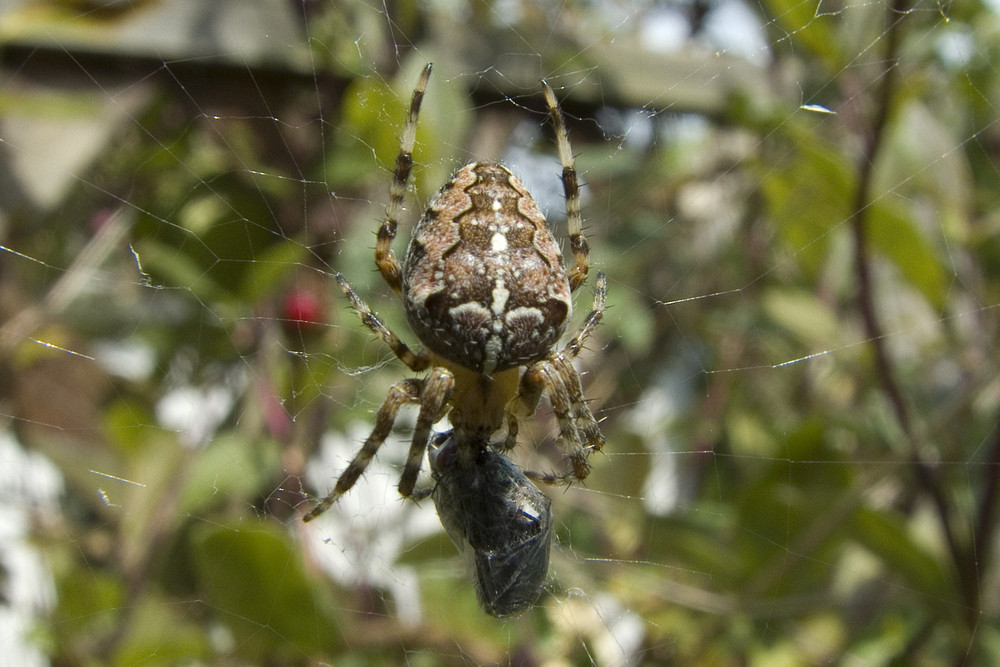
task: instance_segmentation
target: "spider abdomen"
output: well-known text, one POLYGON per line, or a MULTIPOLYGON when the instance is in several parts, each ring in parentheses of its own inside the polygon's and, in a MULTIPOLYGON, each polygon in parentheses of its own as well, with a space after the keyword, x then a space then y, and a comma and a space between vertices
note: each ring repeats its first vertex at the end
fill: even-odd
POLYGON ((414 231, 403 269, 403 301, 408 322, 422 342, 440 357, 485 375, 543 359, 560 338, 571 313, 571 289, 557 245, 537 205, 522 183, 504 166, 490 162, 469 164, 459 170, 434 198, 414 231))

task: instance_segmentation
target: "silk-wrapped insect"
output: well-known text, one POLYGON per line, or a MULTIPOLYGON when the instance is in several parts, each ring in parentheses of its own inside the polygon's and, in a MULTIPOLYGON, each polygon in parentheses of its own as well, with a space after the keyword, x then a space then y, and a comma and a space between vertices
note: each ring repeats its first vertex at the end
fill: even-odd
POLYGON ((431 471, 435 482, 431 495, 444 529, 473 569, 474 585, 480 605, 487 613, 500 618, 518 613, 537 602, 547 575, 553 524, 551 502, 519 468, 492 443, 457 443, 453 431, 435 435, 430 452, 431 471))

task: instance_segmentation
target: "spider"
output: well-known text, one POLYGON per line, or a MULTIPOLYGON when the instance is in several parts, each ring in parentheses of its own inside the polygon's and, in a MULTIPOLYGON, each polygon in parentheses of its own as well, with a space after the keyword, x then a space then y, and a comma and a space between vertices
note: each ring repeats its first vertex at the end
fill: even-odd
POLYGON ((385 281, 402 300, 407 322, 425 348, 414 352, 382 322, 338 272, 334 276, 365 326, 377 335, 412 372, 429 371, 425 377, 405 379, 391 387, 376 415, 373 430, 328 494, 303 519, 308 522, 324 512, 355 484, 392 430, 399 408, 413 402, 420 407, 398 490, 402 496, 418 500, 432 493, 429 489, 414 490, 434 424, 448 413, 461 469, 470 470, 481 446, 506 424, 506 437, 494 445, 504 452, 515 447, 519 420, 533 416, 544 390, 560 425, 557 444, 569 459, 571 470, 560 474, 528 473, 530 478, 550 484, 584 479, 589 473, 588 453, 601 448, 605 440, 583 394, 580 378, 572 363, 603 316, 607 278, 598 272, 592 309, 572 338, 560 348, 558 343, 572 314, 571 294, 584 283, 589 270, 588 245, 582 231, 578 181, 564 120, 552 88, 542 80, 544 96, 554 124, 566 203, 568 233, 575 264, 568 272, 562 266, 561 253, 537 205, 518 178, 496 162, 473 162, 459 169, 437 193, 416 226, 402 265, 391 250, 410 175, 420 107, 432 69, 427 63, 414 90, 404 127, 385 216, 376 236, 375 263, 385 281))

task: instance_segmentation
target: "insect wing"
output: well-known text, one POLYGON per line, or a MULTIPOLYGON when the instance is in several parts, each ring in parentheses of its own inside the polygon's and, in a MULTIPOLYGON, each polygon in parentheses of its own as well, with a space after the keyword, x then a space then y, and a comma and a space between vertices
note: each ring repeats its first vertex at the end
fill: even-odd
POLYGON ((551 501, 511 462, 494 450, 490 449, 497 462, 504 464, 489 467, 491 478, 484 497, 482 521, 470 521, 468 539, 472 551, 477 580, 477 594, 482 605, 488 613, 500 617, 518 612, 530 606, 537 600, 547 575, 552 529, 551 501))
POLYGON ((503 617, 523 611, 538 599, 547 574, 552 535, 551 501, 523 473, 518 466, 491 446, 481 445, 470 465, 461 465, 454 439, 449 437, 430 457, 436 482, 432 497, 442 523, 453 542, 474 568, 477 597, 485 611, 494 616, 503 617))

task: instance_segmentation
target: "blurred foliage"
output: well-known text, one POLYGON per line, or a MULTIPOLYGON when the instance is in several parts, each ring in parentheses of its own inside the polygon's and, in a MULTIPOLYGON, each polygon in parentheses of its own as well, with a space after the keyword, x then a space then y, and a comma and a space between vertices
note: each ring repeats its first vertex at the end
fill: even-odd
MULTIPOLYGON (((399 308, 372 268, 371 251, 415 74, 431 53, 439 57, 421 118, 411 200, 423 202, 463 159, 480 156, 471 138, 553 156, 537 89, 511 91, 449 49, 441 34, 454 18, 434 3, 369 4, 301 2, 313 70, 307 75, 199 62, 156 64, 143 102, 55 209, 10 208, 0 230, 0 414, 25 447, 46 453, 67 479, 67 496, 58 517, 37 512, 34 539, 57 582, 56 604, 36 636, 55 664, 752 664, 999 664, 1000 584, 995 531, 1000 474, 997 308, 1000 298, 1000 190, 997 186, 1000 16, 982 4, 824 4, 769 0, 747 5, 765 28, 768 79, 794 79, 795 96, 737 88, 711 113, 672 108, 670 88, 636 99, 588 60, 589 43, 639 40, 618 23, 597 37, 581 28, 608 20, 599 3, 525 3, 509 24, 477 3, 463 31, 503 58, 527 51, 564 100, 579 168, 587 185, 585 211, 593 265, 610 276, 609 312, 579 364, 609 442, 586 485, 551 493, 558 529, 550 586, 536 609, 507 624, 481 614, 457 554, 443 536, 405 532, 406 518, 374 520, 372 530, 400 530, 393 556, 359 551, 354 567, 416 572, 422 613, 407 616, 399 592, 375 576, 353 579, 333 565, 366 538, 360 515, 339 512, 349 540, 340 542, 298 518, 326 486, 307 484, 306 470, 326 432, 347 440, 405 371, 346 308, 330 271, 341 270, 396 330, 407 332, 399 308), (145 360, 113 364, 99 350, 141 349, 145 360), (604 95, 600 106, 573 91, 596 81, 604 95), (548 51, 539 30, 563 49, 548 51)), ((525 465, 553 466, 554 419, 544 411, 522 430, 525 465)), ((717 57, 698 30, 697 13, 713 3, 682 3, 694 32, 686 50, 706 63, 717 57)), ((144 5, 105 15, 77 3, 39 3, 108 26, 144 5)), ((0 93, 0 113, 32 114, 36 103, 0 93)), ((651 52, 648 62, 622 63, 639 78, 671 61, 651 52)), ((379 459, 401 459, 402 425, 379 459)), ((63 117, 74 106, 47 93, 63 117)), ((636 26, 651 8, 630 9, 636 26)), ((549 216, 560 232, 559 200, 549 216)), ((15 155, 22 144, 0 136, 15 155)))

